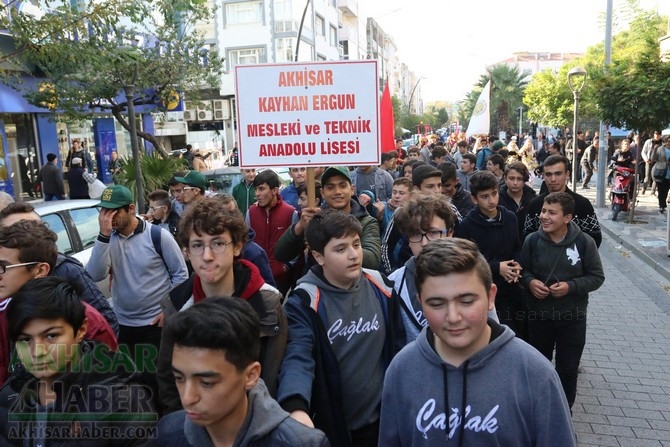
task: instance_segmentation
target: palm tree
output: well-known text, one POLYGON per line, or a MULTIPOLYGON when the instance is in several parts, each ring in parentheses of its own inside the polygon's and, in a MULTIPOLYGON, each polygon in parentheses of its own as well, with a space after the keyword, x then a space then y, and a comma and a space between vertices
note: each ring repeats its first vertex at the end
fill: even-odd
POLYGON ((493 134, 503 130, 509 133, 515 123, 509 118, 515 116, 515 110, 517 106, 522 104, 524 90, 527 83, 524 76, 517 67, 510 67, 506 65, 497 65, 488 70, 486 74, 481 75, 477 83, 462 102, 459 114, 462 121, 468 120, 483 88, 490 79, 491 81, 491 130, 493 134))
POLYGON ((509 118, 515 116, 515 110, 517 106, 522 104, 524 90, 527 83, 524 76, 520 71, 518 66, 512 67, 505 65, 497 65, 490 69, 488 74, 491 80, 491 109, 492 111, 491 128, 510 133, 515 120, 509 118))

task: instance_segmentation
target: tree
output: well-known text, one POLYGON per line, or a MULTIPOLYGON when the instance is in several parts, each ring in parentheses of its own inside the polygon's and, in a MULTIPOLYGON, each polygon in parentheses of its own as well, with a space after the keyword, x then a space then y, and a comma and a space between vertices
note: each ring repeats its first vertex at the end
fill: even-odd
MULTIPOLYGON (((614 20, 620 30, 624 22, 629 24, 628 29, 618 32, 612 39, 612 71, 616 66, 617 73, 626 73, 626 66, 633 71, 623 77, 618 84, 619 92, 607 87, 608 77, 604 76, 603 66, 605 61, 604 42, 588 48, 584 56, 562 66, 556 75, 550 70, 536 74, 526 88, 523 101, 529 109, 528 115, 531 120, 555 127, 563 127, 572 123, 573 117, 573 96, 567 82, 567 73, 572 67, 581 66, 587 70, 588 78, 581 96, 579 113, 581 122, 601 119, 609 124, 618 125, 615 121, 608 119, 618 114, 604 114, 602 108, 608 104, 618 103, 614 108, 618 110, 619 119, 629 112, 631 103, 622 104, 623 100, 631 99, 629 93, 634 92, 642 93, 640 86, 646 84, 647 78, 633 78, 634 66, 639 66, 641 56, 646 54, 655 67, 658 67, 658 39, 664 34, 667 27, 667 18, 661 17, 656 11, 647 11, 640 8, 637 0, 629 0, 624 8, 616 10, 614 20), (609 93, 604 94, 602 88, 609 93)), ((652 69, 647 71, 651 79, 657 79, 663 72, 657 71, 658 77, 652 69)), ((662 96, 658 93, 648 95, 655 98, 651 102, 662 101, 662 96)), ((627 120, 616 119, 621 124, 627 120)), ((630 127, 641 130, 647 128, 630 127)), ((644 100, 638 95, 639 100, 644 100)))
POLYGON ((524 76, 517 67, 510 67, 506 65, 498 65, 488 70, 486 74, 482 75, 473 90, 467 94, 465 99, 461 104, 459 112, 459 119, 467 127, 475 105, 485 85, 491 80, 491 96, 490 100, 491 120, 491 132, 504 131, 509 132, 514 126, 516 113, 515 109, 521 104, 526 83, 524 76))
POLYGON ((407 113, 406 107, 398 97, 392 95, 392 101, 393 109, 395 124, 395 134, 397 138, 403 134, 401 122, 403 118, 407 113))
POLYGON ((670 95, 670 63, 660 61, 658 41, 649 39, 646 48, 642 51, 638 52, 634 60, 620 59, 614 60, 608 70, 595 70, 592 76, 595 87, 595 98, 599 107, 601 119, 606 122, 618 127, 634 130, 641 132, 664 128, 670 121, 670 103, 667 99, 670 95))
MULTIPOLYGON (((574 114, 574 97, 567 80, 567 74, 570 69, 580 64, 581 59, 562 65, 557 74, 550 69, 537 73, 526 87, 523 100, 528 109, 527 115, 530 120, 548 126, 560 128, 568 126, 573 122, 574 114)), ((581 94, 579 114, 582 120, 594 118, 597 112, 592 96, 594 87, 588 79, 581 94)))
MULTIPOLYGON (((174 101, 179 92, 193 93, 206 88, 217 88, 222 70, 222 61, 214 51, 207 50, 200 35, 196 32, 192 24, 209 20, 212 12, 206 8, 206 0, 156 0, 149 2, 121 0, 107 0, 103 2, 81 2, 72 7, 53 0, 46 0, 45 4, 50 10, 45 14, 30 15, 20 13, 12 7, 5 7, 0 22, 0 27, 8 30, 15 40, 16 50, 3 56, 6 61, 40 77, 43 81, 39 89, 28 88, 14 72, 2 71, 2 81, 21 91, 30 103, 59 112, 72 119, 90 118, 97 111, 109 111, 125 129, 130 130, 128 119, 124 115, 129 105, 122 94, 124 86, 131 85, 135 87, 134 107, 148 106, 163 109, 163 105, 174 101)), ((163 156, 168 156, 160 142, 151 134, 138 130, 138 136, 152 143, 163 156)))

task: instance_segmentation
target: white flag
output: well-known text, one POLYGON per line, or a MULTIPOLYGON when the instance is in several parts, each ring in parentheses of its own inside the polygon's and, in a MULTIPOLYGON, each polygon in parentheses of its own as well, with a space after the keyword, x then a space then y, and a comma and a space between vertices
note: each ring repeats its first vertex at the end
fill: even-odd
POLYGON ((491 81, 489 80, 482 91, 478 100, 473 110, 468 126, 466 134, 467 137, 478 135, 489 135, 490 127, 490 87, 491 81))

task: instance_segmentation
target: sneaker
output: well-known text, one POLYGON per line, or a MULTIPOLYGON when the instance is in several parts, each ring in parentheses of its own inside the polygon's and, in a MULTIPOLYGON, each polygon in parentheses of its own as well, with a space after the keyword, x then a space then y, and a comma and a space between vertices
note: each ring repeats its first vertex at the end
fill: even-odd
POLYGON ((665 208, 660 208, 659 210, 659 214, 664 214, 665 212, 665 208))
POLYGON ((589 189, 591 188, 587 185, 583 185, 582 188, 583 189, 589 189))

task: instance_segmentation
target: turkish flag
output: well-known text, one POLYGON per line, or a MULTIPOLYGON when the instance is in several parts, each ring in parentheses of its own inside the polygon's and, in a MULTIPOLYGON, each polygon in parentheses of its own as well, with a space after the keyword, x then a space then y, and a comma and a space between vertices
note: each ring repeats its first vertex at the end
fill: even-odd
POLYGON ((380 107, 380 111, 381 151, 383 153, 395 150, 395 126, 393 108, 389 87, 387 81, 381 100, 380 107))

